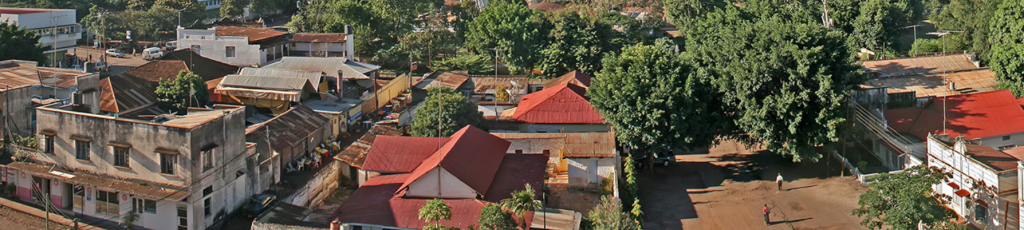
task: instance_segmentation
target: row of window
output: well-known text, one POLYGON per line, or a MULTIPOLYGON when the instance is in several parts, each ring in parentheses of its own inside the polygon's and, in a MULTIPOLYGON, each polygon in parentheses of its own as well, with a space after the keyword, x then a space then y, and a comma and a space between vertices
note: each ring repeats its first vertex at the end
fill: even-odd
MULTIPOLYGON (((130 158, 130 148, 116 146, 112 146, 112 150, 114 158, 113 166, 119 167, 130 168, 129 160, 130 158)), ((160 165, 160 173, 171 175, 175 174, 175 168, 177 162, 177 154, 165 154, 161 153, 159 161, 160 165)), ((90 161, 91 141, 75 140, 75 156, 77 160, 90 161)), ((201 151, 203 170, 204 172, 213 168, 215 158, 213 149, 201 151)), ((54 136, 44 136, 44 153, 53 154, 54 140, 54 136)))
POLYGON ((204 2, 206 6, 219 6, 222 2, 222 0, 208 0, 204 2))
POLYGON ((69 25, 67 26, 62 26, 42 28, 32 30, 41 36, 49 36, 54 35, 54 30, 56 30, 56 34, 60 35, 73 34, 81 32, 81 26, 77 25, 69 25))

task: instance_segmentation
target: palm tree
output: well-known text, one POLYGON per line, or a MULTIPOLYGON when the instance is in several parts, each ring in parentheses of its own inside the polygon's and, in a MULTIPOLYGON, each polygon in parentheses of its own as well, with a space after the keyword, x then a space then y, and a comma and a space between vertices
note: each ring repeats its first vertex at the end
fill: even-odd
POLYGON ((122 218, 122 222, 121 224, 127 229, 133 229, 133 225, 139 220, 139 217, 134 210, 133 211, 129 211, 128 214, 124 215, 122 218))
POLYGON ((451 212, 450 207, 446 204, 440 198, 436 198, 429 201, 419 210, 418 217, 419 219, 429 223, 429 222, 433 222, 433 229, 445 229, 438 223, 442 220, 451 220, 451 212))
POLYGON ((524 190, 513 192, 511 198, 504 199, 500 202, 503 209, 510 210, 516 215, 520 222, 521 229, 529 229, 529 226, 526 226, 525 215, 527 211, 534 211, 543 207, 541 201, 535 199, 535 193, 530 184, 525 184, 524 190))

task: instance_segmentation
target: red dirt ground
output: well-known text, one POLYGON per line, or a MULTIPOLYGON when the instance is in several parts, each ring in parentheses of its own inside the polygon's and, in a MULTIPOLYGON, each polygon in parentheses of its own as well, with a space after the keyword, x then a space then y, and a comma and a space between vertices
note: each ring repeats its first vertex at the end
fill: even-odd
POLYGON ((840 177, 839 165, 835 162, 827 163, 829 159, 825 158, 816 163, 793 163, 767 151, 753 152, 734 142, 727 141, 709 150, 677 156, 677 162, 667 167, 655 167, 653 172, 640 174, 639 181, 646 229, 866 229, 859 225, 861 218, 851 215, 851 210, 857 207, 857 197, 867 189, 850 176, 840 177), (771 209, 771 225, 764 224, 762 208, 766 203, 771 209), (778 192, 774 181, 778 172, 784 176, 783 191, 778 192))
MULTIPOLYGON (((32 229, 45 229, 46 225, 45 220, 31 215, 13 210, 9 208, 0 206, 0 229, 21 229, 25 230, 32 229)), ((50 222, 50 230, 59 230, 68 229, 68 227, 56 223, 50 222)))

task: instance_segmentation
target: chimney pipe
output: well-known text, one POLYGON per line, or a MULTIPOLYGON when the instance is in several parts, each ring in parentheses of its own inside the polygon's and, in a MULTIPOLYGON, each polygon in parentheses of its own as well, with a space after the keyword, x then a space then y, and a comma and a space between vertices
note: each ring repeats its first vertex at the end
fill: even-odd
POLYGON ((341 222, 336 219, 330 223, 330 230, 341 230, 341 222))

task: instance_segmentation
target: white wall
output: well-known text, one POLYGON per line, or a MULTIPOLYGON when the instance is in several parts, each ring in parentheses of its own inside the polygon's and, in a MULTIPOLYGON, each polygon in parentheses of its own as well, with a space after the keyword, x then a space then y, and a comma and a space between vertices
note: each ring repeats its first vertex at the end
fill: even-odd
POLYGON ((1013 145, 1011 146, 1024 146, 1024 133, 1016 133, 1018 134, 1013 134, 993 137, 981 138, 979 144, 990 147, 995 149, 999 149, 1001 147, 1013 145), (1008 140, 1002 140, 1004 136, 1008 136, 1011 138, 1008 140))
MULTIPOLYGON (((32 30, 47 28, 51 28, 55 26, 73 26, 74 28, 71 34, 60 34, 56 37, 57 43, 55 47, 58 49, 72 47, 76 46, 76 40, 82 38, 82 29, 81 25, 77 23, 75 10, 57 10, 52 12, 47 12, 24 14, 4 14, 0 15, 0 23, 7 21, 18 24, 20 28, 32 30)), ((41 37, 39 42, 46 46, 54 46, 54 38, 50 32, 46 35, 41 37)), ((49 54, 51 51, 47 51, 49 54)))
POLYGON ((615 158, 568 158, 568 168, 569 184, 572 186, 587 186, 600 185, 604 179, 612 177, 616 170, 615 158))
MULTIPOLYGON (((994 187, 995 191, 1014 190, 1005 186, 1018 186, 1014 185, 1000 184, 1000 172, 993 171, 980 163, 965 156, 966 148, 963 142, 958 142, 953 146, 949 146, 937 140, 933 137, 928 137, 928 165, 939 168, 952 174, 946 182, 932 186, 933 190, 937 193, 953 197, 948 206, 960 216, 972 216, 974 207, 966 205, 967 201, 982 200, 989 204, 988 219, 985 223, 992 224, 993 218, 1002 217, 999 213, 1003 212, 1002 200, 995 197, 988 196, 986 191, 972 188, 973 181, 982 181, 986 186, 994 187), (967 197, 960 197, 954 193, 961 189, 966 190, 972 194, 967 197), (960 189, 952 188, 948 182, 956 183, 960 189)), ((1011 175, 1016 177, 1016 171, 1011 175)))
POLYGON ((471 199, 476 197, 476 192, 470 187, 450 173, 440 167, 436 167, 410 184, 406 196, 411 197, 447 198, 462 198, 471 199))
POLYGON ((198 55, 233 65, 248 66, 262 65, 266 63, 265 56, 261 51, 259 45, 249 45, 247 37, 229 36, 216 36, 215 30, 182 29, 178 29, 178 49, 191 48, 193 44, 201 46, 198 55), (226 46, 235 46, 235 57, 226 57, 226 46))

